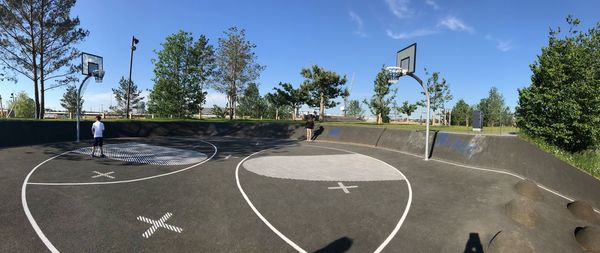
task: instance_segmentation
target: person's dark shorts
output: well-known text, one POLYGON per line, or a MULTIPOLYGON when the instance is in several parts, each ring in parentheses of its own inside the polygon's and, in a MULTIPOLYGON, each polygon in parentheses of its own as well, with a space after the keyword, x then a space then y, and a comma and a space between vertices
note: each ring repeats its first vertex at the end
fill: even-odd
POLYGON ((94 138, 94 142, 93 146, 101 146, 102 148, 103 144, 103 137, 96 137, 94 138))

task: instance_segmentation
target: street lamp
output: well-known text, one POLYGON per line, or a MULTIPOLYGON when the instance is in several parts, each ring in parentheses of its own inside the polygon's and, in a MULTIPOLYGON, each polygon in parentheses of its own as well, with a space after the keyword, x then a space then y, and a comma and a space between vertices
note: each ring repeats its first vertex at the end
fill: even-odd
POLYGON ((136 49, 136 45, 140 42, 139 41, 134 35, 132 38, 131 50, 130 63, 129 76, 129 80, 127 85, 127 89, 126 96, 127 94, 126 101, 126 117, 129 118, 130 112, 129 114, 130 108, 130 97, 132 68, 133 57, 133 53, 136 49))

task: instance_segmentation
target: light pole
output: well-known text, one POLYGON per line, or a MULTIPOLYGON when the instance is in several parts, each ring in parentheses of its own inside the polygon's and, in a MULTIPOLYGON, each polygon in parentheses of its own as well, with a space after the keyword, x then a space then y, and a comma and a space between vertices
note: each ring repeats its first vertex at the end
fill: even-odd
POLYGON ((126 100, 126 117, 129 118, 130 104, 130 98, 131 80, 132 70, 133 54, 136 49, 136 47, 135 45, 139 43, 139 40, 133 36, 132 39, 130 61, 129 77, 127 86, 127 90, 126 95, 127 95, 126 100))

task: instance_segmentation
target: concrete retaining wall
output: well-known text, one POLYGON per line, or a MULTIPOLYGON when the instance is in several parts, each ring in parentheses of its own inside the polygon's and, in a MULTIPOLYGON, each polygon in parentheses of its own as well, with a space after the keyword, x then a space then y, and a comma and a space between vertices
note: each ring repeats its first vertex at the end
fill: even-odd
POLYGON ((333 141, 340 142, 353 143, 374 146, 376 145, 378 140, 381 135, 385 130, 385 128, 356 127, 346 126, 330 126, 327 125, 323 126, 317 126, 314 130, 314 135, 316 139, 321 140, 333 141))
MULTIPOLYGON (((139 121, 123 122, 109 122, 104 122, 106 130, 104 134, 106 138, 129 137, 172 136, 223 136, 269 138, 282 138, 303 139, 305 132, 304 127, 300 124, 256 123, 244 123, 236 122, 232 123, 220 122, 143 122, 139 121)), ((0 148, 5 147, 41 144, 55 142, 74 141, 76 137, 76 126, 75 122, 59 121, 23 121, 12 120, 8 121, 0 121, 0 148)), ((92 121, 82 121, 80 125, 80 140, 92 139, 91 129, 92 121)))

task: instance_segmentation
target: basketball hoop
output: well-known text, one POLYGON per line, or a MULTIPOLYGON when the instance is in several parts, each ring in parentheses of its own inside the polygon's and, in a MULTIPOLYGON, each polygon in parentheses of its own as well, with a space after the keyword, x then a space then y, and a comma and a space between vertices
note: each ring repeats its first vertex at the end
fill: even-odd
POLYGON ((400 67, 394 66, 390 66, 385 68, 387 72, 388 72, 390 76, 390 80, 389 81, 390 83, 394 83, 398 82, 399 78, 402 76, 407 74, 407 70, 400 67))
POLYGON ((98 70, 94 71, 92 75, 96 78, 95 79, 96 83, 102 83, 105 72, 106 71, 101 70, 98 70))

